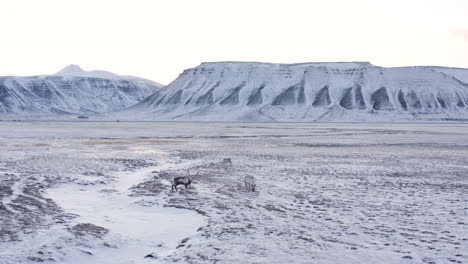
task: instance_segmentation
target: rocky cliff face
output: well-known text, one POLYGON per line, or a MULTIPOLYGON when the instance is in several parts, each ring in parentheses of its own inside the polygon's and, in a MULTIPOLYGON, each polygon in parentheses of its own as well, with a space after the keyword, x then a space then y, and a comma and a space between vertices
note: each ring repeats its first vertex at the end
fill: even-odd
POLYGON ((128 76, 121 76, 105 72, 96 71, 90 72, 83 71, 78 67, 73 65, 66 68, 57 74, 46 76, 16 77, 9 76, 0 78, 0 116, 13 115, 31 115, 35 116, 56 114, 67 115, 88 115, 120 110, 134 105, 161 88, 161 85, 151 81, 128 76))
POLYGON ((120 113, 123 116, 159 120, 250 121, 370 121, 464 119, 468 119, 468 69, 460 69, 437 67, 418 67, 382 68, 365 62, 335 63, 271 64, 263 63, 233 62, 219 62, 217 63, 203 63, 198 67, 186 70, 172 83, 135 106, 120 113))

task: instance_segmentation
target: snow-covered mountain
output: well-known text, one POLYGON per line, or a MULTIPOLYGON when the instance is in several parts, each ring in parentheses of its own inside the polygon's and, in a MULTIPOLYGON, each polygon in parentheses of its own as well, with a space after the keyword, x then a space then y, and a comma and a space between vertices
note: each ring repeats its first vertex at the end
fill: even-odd
POLYGON ((165 85, 159 83, 142 78, 134 76, 128 75, 119 75, 111 72, 99 70, 85 71, 79 65, 71 64, 60 71, 54 74, 54 76, 61 76, 84 77, 91 77, 108 79, 123 80, 127 80, 144 81, 149 82, 155 85, 161 87, 165 85))
POLYGON ((10 76, 0 77, 0 117, 5 116, 47 116, 59 114, 66 115, 89 115, 119 110, 129 107, 139 102, 162 87, 160 84, 144 79, 131 76, 122 76, 103 71, 85 71, 76 65, 70 65, 53 75, 22 77, 10 76))
POLYGON ((80 66, 73 64, 70 65, 64 68, 55 74, 53 75, 60 76, 68 76, 87 77, 108 78, 112 79, 115 78, 120 78, 124 77, 110 72, 98 70, 91 71, 87 71, 83 70, 80 66))
POLYGON ((388 68, 378 67, 366 62, 279 64, 248 62, 215 62, 203 63, 197 67, 186 70, 170 84, 131 108, 118 113, 120 117, 159 120, 253 121, 381 121, 404 120, 438 120, 445 119, 468 120, 468 69, 462 69, 438 67, 410 67, 388 68))

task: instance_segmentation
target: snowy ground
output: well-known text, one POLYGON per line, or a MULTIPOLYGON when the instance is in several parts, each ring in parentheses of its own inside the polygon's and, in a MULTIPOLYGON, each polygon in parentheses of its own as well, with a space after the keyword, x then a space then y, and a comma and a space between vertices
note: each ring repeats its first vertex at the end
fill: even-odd
POLYGON ((468 125, 464 124, 282 124, 98 122, 0 122, 0 263, 30 263, 39 262, 72 263, 411 263, 468 263, 468 125), (185 175, 188 168, 199 172, 192 189, 170 192, 171 177, 185 175), (254 175, 259 183, 256 192, 245 192, 242 181, 244 175, 254 175), (233 166, 223 167, 222 158, 232 158, 233 166))

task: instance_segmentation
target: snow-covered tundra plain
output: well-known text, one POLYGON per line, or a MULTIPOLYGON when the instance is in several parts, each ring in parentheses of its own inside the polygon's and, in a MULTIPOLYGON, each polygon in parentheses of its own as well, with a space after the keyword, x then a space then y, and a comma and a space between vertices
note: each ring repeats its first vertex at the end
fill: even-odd
POLYGON ((247 123, 63 122, 0 122, 0 263, 327 263, 468 263, 468 124, 457 124, 247 123), (186 175, 188 169, 199 174, 188 190, 171 191, 172 177, 186 175), (243 177, 253 175, 258 183, 255 192, 244 191, 243 177), (232 158, 232 165, 223 166, 223 158, 232 158))

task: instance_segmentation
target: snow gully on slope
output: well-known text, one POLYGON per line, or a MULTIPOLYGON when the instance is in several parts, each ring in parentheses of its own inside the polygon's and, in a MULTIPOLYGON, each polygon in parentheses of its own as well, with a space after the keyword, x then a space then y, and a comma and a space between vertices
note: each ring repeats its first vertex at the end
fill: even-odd
POLYGON ((74 221, 78 223, 90 223, 111 230, 105 238, 117 247, 115 248, 108 247, 92 248, 92 255, 79 253, 67 259, 67 263, 142 263, 146 255, 150 253, 162 257, 171 254, 182 239, 195 234, 197 229, 206 223, 205 218, 197 213, 187 210, 172 208, 165 208, 161 206, 146 207, 135 203, 139 199, 129 196, 128 188, 140 182, 152 171, 167 168, 171 164, 166 164, 161 166, 146 168, 137 172, 121 172, 116 175, 117 179, 112 185, 94 186, 85 186, 74 184, 66 184, 49 190, 48 197, 52 199, 68 213, 79 215, 74 221), (109 193, 108 189, 115 189, 109 193))

